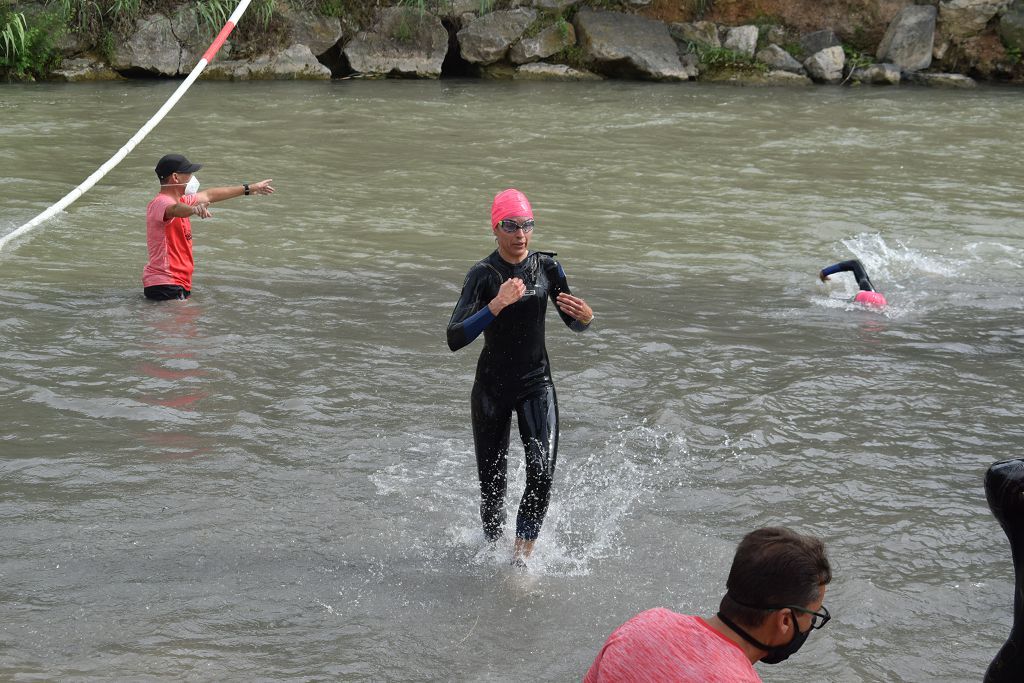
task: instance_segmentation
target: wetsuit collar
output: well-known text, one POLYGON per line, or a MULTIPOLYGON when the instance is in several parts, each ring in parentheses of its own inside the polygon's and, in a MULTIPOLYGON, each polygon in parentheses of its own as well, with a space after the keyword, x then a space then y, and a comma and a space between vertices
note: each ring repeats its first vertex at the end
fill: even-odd
POLYGON ((529 259, 537 253, 533 251, 528 251, 528 255, 523 258, 523 260, 517 263, 512 263, 505 260, 501 255, 500 250, 495 250, 495 254, 500 262, 505 265, 512 269, 522 265, 529 259))

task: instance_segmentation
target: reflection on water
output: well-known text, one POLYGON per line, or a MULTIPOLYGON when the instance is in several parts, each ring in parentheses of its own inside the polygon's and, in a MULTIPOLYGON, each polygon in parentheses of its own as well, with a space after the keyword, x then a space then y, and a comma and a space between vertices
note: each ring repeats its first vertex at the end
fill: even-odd
MULTIPOLYGON (((209 392, 201 388, 210 372, 202 370, 196 345, 200 340, 196 321, 202 314, 202 306, 188 301, 176 302, 146 304, 157 309, 155 316, 149 319, 148 338, 151 342, 150 350, 152 359, 140 361, 136 367, 136 373, 145 380, 139 383, 142 394, 138 397, 141 402, 186 412, 199 412, 198 402, 209 396, 209 392)), ((153 452, 164 458, 190 458, 211 453, 208 440, 186 431, 159 428, 140 434, 140 441, 148 445, 153 452)))
MULTIPOLYGON (((136 679, 163 669, 181 677, 425 680, 579 679, 612 627, 653 605, 713 614, 736 541, 754 526, 783 523, 825 537, 837 569, 827 604, 836 618, 783 667, 761 667, 767 680, 908 681, 977 681, 1009 631, 1013 573, 1005 540, 985 505, 980 479, 989 463, 1021 451, 1024 285, 1014 145, 1023 132, 1017 91, 986 90, 964 95, 912 89, 777 91, 620 84, 445 83, 199 84, 136 152, 66 213, 0 255, 0 491, 2 603, 0 677, 136 679), (594 331, 580 336, 549 325, 548 347, 560 400, 561 445, 551 508, 529 575, 508 570, 508 541, 492 549, 482 541, 468 406, 476 353, 449 354, 443 332, 467 268, 494 248, 486 223, 491 196, 509 185, 526 191, 538 216, 533 246, 557 252, 574 286, 598 312, 594 331), (203 161, 206 186, 274 176, 277 194, 227 201, 194 232, 197 267, 193 299, 156 305, 143 299, 144 208, 154 191, 152 163, 169 150, 203 161), (856 256, 891 303, 883 312, 853 304, 853 279, 816 280, 822 266, 856 256)), ((6 86, 0 187, 0 234, 33 216, 87 175, 134 131, 174 83, 6 86)), ((513 445, 510 493, 523 488, 522 451, 513 445)))

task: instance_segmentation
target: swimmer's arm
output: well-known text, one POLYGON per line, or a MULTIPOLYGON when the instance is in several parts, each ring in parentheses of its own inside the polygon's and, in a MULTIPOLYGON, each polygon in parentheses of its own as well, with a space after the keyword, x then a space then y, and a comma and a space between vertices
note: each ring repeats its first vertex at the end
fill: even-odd
POLYGON ((450 350, 455 351, 471 343, 496 317, 487 306, 483 306, 481 309, 460 323, 449 324, 447 335, 448 343, 450 350))
MULTIPOLYGON (((449 348, 454 351, 470 343, 508 306, 520 300, 525 292, 525 285, 520 278, 510 278, 502 283, 496 295, 466 319, 465 315, 471 310, 469 302, 464 305, 466 286, 464 286, 463 294, 448 326, 448 338, 449 348), (459 315, 461 309, 463 315, 459 315), (462 319, 461 323, 456 321, 462 319)), ((472 301, 481 302, 487 299, 481 288, 479 293, 472 301)))
POLYGON ((593 309, 581 298, 563 292, 558 295, 556 301, 560 316, 568 327, 577 333, 588 330, 594 318, 593 309))
POLYGON ((819 277, 823 282, 828 280, 829 276, 841 272, 855 271, 857 262, 854 260, 847 260, 834 264, 823 269, 819 272, 819 277))
POLYGON ((553 261, 553 267, 548 271, 551 282, 550 296, 557 308, 559 315, 567 327, 576 332, 581 332, 587 330, 595 317, 593 311, 583 299, 573 296, 567 281, 564 271, 559 262, 553 261))
POLYGON ((852 272, 861 290, 868 291, 874 291, 874 287, 870 281, 864 268, 860 261, 856 259, 852 259, 837 263, 822 270, 819 275, 822 282, 828 281, 830 275, 840 272, 852 272))
POLYGON ((490 298, 485 290, 487 273, 474 267, 467 276, 458 302, 453 312, 447 328, 447 342, 451 351, 455 351, 469 344, 494 320, 495 316, 486 303, 490 298))

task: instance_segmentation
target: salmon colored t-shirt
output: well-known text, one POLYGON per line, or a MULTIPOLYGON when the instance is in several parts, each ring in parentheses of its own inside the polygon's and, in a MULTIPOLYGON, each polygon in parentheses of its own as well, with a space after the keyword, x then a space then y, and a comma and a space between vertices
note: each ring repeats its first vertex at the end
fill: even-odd
MULTIPOLYGON (((178 285, 191 292, 191 279, 194 268, 192 245, 192 235, 190 218, 171 217, 168 221, 164 219, 166 210, 178 202, 168 195, 158 194, 148 205, 146 214, 147 230, 148 261, 143 272, 143 287, 158 285, 178 285)), ((197 203, 197 196, 193 194, 181 196, 180 202, 192 206, 197 203)))
POLYGON ((761 683, 761 679, 742 650, 699 617, 679 614, 663 608, 656 608, 640 613, 615 630, 609 637, 584 678, 584 683, 664 682, 685 683, 761 683))

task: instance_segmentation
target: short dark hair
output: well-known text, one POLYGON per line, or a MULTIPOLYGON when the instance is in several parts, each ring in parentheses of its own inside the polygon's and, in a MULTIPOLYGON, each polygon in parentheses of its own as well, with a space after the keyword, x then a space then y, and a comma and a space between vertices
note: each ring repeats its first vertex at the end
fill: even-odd
POLYGON ((799 534, 783 527, 768 527, 749 532, 738 545, 726 584, 727 592, 720 604, 719 611, 740 624, 751 627, 761 626, 774 607, 785 605, 805 606, 817 600, 821 585, 828 584, 832 577, 831 567, 825 551, 824 543, 818 538, 799 534))

